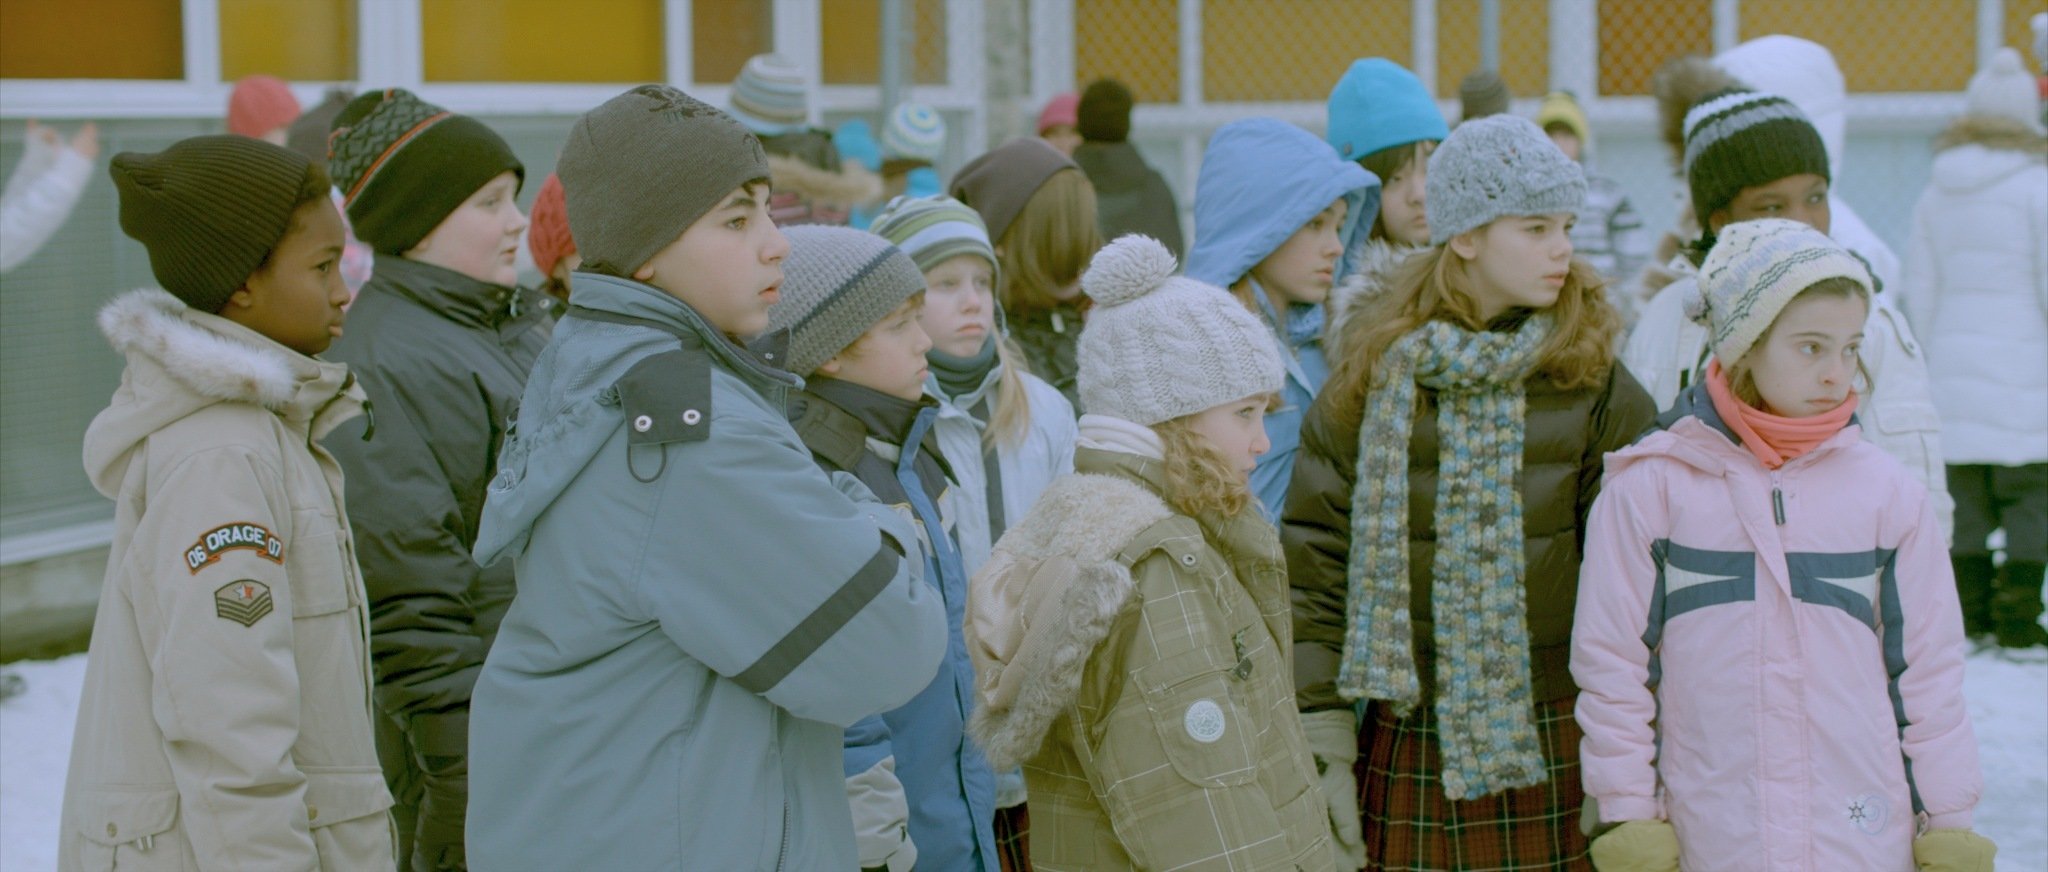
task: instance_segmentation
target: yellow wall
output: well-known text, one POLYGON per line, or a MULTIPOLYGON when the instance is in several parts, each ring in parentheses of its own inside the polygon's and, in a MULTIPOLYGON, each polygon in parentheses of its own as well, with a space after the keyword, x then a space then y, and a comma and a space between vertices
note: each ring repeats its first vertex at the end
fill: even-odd
POLYGON ((1383 56, 1403 65, 1410 64, 1411 4, 1406 0, 1206 0, 1203 9, 1203 80, 1206 99, 1217 101, 1322 101, 1353 59, 1383 56))
POLYGON ((424 77, 429 82, 581 82, 614 83, 661 81, 664 77, 661 0, 581 0, 573 5, 550 0, 421 0, 424 77))
POLYGON ((1973 0, 1915 0, 1909 3, 1892 0, 1772 0, 1742 3, 1739 25, 1740 37, 1745 41, 1762 35, 1783 34, 1804 37, 1829 48, 1843 72, 1850 92, 1958 91, 1965 86, 1974 68, 1976 4, 1973 0))
POLYGON ((180 79, 184 76, 181 3, 177 0, 0 0, 0 78, 180 79))
POLYGON ((1599 93, 1605 95, 1649 95, 1654 72, 1669 61, 1688 54, 1712 55, 1712 0, 1601 0, 1598 4, 1599 28, 1599 93))
MULTIPOLYGON (((880 51, 881 29, 880 0, 830 0, 821 3, 822 63, 821 79, 825 84, 878 84, 880 80, 880 51)), ((912 61, 907 70, 915 84, 943 84, 945 80, 946 22, 944 0, 914 0, 905 11, 914 18, 915 38, 912 61)))
MULTIPOLYGON (((1504 0, 1500 4, 1500 74, 1514 97, 1538 97, 1548 91, 1548 0, 1504 0)), ((1438 0, 1437 92, 1440 97, 1456 98, 1462 79, 1480 67, 1480 0, 1438 0)))
POLYGON ((219 0, 222 77, 229 82, 251 74, 268 74, 289 80, 342 81, 356 79, 356 0, 219 0))
POLYGON ((1178 14, 1175 0, 1074 0, 1075 77, 1079 88, 1100 77, 1114 77, 1128 86, 1138 102, 1173 102, 1179 100, 1178 45, 1178 14))
POLYGON ((692 79, 701 83, 727 83, 737 77, 748 58, 771 50, 773 18, 770 0, 695 0, 692 4, 692 79))

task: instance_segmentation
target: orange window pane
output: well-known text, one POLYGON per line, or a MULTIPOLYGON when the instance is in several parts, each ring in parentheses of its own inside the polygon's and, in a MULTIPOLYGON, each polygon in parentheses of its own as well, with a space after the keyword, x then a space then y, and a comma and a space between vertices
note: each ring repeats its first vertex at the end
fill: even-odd
POLYGON ((1649 95, 1655 72, 1670 60, 1690 54, 1712 55, 1712 0, 1600 0, 1598 7, 1599 72, 1598 90, 1601 95, 1649 95))
POLYGON ((748 58, 773 50, 773 18, 771 0, 693 0, 692 5, 692 78, 695 83, 724 84, 735 80, 748 58))
POLYGON ((179 0, 0 0, 0 78, 159 79, 181 79, 184 75, 182 10, 179 0))
POLYGON ((424 78, 436 82, 575 82, 616 83, 662 81, 664 76, 662 0, 606 0, 601 4, 566 4, 553 0, 421 0, 421 17, 424 78))
POLYGON ((1802 37, 1827 47, 1833 54, 1851 92, 1905 92, 1960 91, 1974 71, 1976 0, 1919 0, 1908 4, 1891 0, 1773 0, 1767 3, 1751 2, 1740 6, 1739 32, 1743 41, 1775 33, 1802 37))
MULTIPOLYGON (((1549 90, 1548 49, 1548 0, 1505 0, 1499 3, 1499 72, 1514 98, 1539 97, 1549 90)), ((1481 6, 1479 0, 1439 0, 1437 38, 1437 90, 1439 97, 1456 98, 1461 80, 1480 66, 1481 6)))
POLYGON ((1205 99, 1217 101, 1322 101, 1352 61, 1364 57, 1384 57, 1407 66, 1411 60, 1411 3, 1406 0, 1207 0, 1203 7, 1203 87, 1205 99))
POLYGON ((357 0, 218 0, 223 81, 233 81, 250 74, 267 74, 290 80, 313 81, 345 81, 355 79, 357 0))
MULTIPOLYGON (((881 33, 881 0, 833 0, 821 4, 822 62, 822 81, 826 84, 878 84, 880 79, 881 33)), ((946 80, 946 21, 944 0, 914 0, 904 7, 914 34, 913 56, 907 70, 915 84, 944 84, 946 80)))
POLYGON ((1113 77, 1128 86, 1138 102, 1178 102, 1179 94, 1178 14, 1174 0, 1074 0, 1075 72, 1078 88, 1098 78, 1113 77))

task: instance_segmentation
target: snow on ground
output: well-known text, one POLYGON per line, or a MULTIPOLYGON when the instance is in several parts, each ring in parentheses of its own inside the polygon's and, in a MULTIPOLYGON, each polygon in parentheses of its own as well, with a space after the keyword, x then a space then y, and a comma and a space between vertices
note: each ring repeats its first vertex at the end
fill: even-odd
MULTIPOLYGON (((2021 662, 1986 653, 1973 656, 1968 665, 1966 692, 1981 751, 1986 790, 1976 816, 1978 830, 1998 843, 1998 872, 2048 872, 2048 660, 2037 656, 2021 662)), ((53 661, 13 663, 5 667, 25 680, 26 691, 0 703, 0 872, 46 872, 55 868, 60 804, 71 739, 85 666, 85 654, 53 661)))

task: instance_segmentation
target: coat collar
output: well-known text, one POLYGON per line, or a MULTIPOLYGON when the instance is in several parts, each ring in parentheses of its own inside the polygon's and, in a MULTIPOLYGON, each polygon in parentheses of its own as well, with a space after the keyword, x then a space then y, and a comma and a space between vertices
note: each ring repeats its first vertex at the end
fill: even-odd
POLYGON ((210 400, 252 403, 264 407, 318 437, 360 408, 364 395, 343 363, 323 361, 298 353, 249 328, 219 316, 194 310, 163 290, 141 289, 122 295, 104 307, 97 320, 117 352, 153 361, 166 375, 195 394, 210 400))
POLYGON ((484 282, 442 267, 398 256, 376 254, 372 283, 467 327, 495 330, 518 320, 529 311, 538 311, 540 295, 534 291, 484 282))
POLYGON ((660 289, 641 282, 593 272, 573 273, 573 306, 640 320, 658 329, 694 339, 724 367, 760 387, 790 388, 801 386, 801 378, 777 367, 783 358, 781 348, 786 334, 772 334, 758 338, 745 349, 714 327, 690 305, 660 289))

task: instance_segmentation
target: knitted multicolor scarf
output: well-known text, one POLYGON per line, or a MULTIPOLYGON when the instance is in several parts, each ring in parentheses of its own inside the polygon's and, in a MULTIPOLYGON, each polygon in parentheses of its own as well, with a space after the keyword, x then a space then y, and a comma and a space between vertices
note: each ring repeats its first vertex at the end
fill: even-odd
POLYGON ((1439 448, 1432 594, 1436 652, 1436 710, 1445 794, 1452 799, 1468 799, 1543 782, 1546 773, 1532 721, 1532 698, 1524 586, 1524 528, 1518 478, 1523 458, 1526 400, 1524 384, 1555 321, 1540 313, 1510 332, 1471 332, 1446 321, 1432 321, 1395 341, 1385 353, 1365 404, 1352 502, 1347 635, 1336 688, 1346 698, 1387 700, 1405 718, 1421 698, 1412 637, 1408 515, 1409 509, 1408 455, 1418 386, 1437 391, 1439 448))

